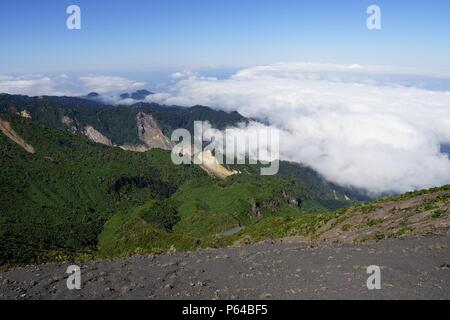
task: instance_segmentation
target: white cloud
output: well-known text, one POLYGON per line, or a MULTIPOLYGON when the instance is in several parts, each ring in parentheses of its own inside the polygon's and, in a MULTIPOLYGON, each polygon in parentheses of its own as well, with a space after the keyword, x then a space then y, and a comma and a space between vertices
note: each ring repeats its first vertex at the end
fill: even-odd
POLYGON ((27 79, 20 77, 17 78, 5 76, 0 76, 0 92, 13 94, 17 94, 34 95, 38 92, 52 92, 55 84, 53 80, 48 77, 31 77, 27 79))
POLYGON ((21 94, 33 96, 44 95, 50 95, 63 96, 61 95, 75 96, 84 95, 90 92, 94 91, 107 96, 125 91, 138 89, 144 87, 145 83, 133 81, 122 77, 114 76, 92 75, 75 77, 64 74, 54 76, 30 75, 13 77, 9 76, 0 76, 0 92, 12 94, 21 94))
POLYGON ((333 182, 365 189, 372 193, 401 192, 450 183, 450 161, 448 157, 440 153, 440 144, 450 143, 450 91, 425 89, 432 87, 437 83, 447 85, 449 79, 441 75, 411 69, 354 65, 308 64, 276 64, 241 70, 229 79, 222 80, 191 77, 179 81, 166 92, 150 97, 152 101, 168 104, 187 105, 202 104, 230 111, 236 110, 247 116, 266 120, 282 130, 281 153, 283 159, 307 164, 333 182))
POLYGON ((83 86, 101 94, 131 90, 142 88, 145 84, 145 83, 129 80, 125 78, 116 76, 83 76, 78 78, 83 86))
POLYGON ((171 74, 170 78, 171 77, 174 80, 179 80, 185 78, 189 78, 195 76, 195 75, 192 71, 188 70, 184 70, 186 71, 182 71, 171 74))

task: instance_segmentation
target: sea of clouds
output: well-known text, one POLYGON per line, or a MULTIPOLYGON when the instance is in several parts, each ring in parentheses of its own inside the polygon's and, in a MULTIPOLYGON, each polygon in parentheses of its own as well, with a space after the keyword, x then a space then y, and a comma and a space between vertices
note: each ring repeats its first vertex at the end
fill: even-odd
POLYGON ((109 76, 94 74, 78 76, 63 74, 52 75, 30 74, 31 75, 11 76, 0 75, 0 93, 19 94, 34 96, 46 95, 53 96, 82 96, 92 92, 96 92, 102 95, 107 99, 117 102, 116 94, 125 92, 128 90, 133 90, 143 88, 145 83, 131 80, 118 76, 109 76))
MULTIPOLYGON (((228 111, 237 111, 247 117, 254 118, 280 130, 280 159, 297 162, 310 166, 329 180, 341 185, 365 189, 369 194, 398 193, 450 183, 450 161, 448 155, 442 153, 441 146, 450 144, 450 75, 407 68, 352 65, 300 63, 279 63, 243 69, 226 79, 206 78, 189 71, 174 73, 171 85, 164 91, 147 97, 148 101, 171 105, 191 106, 199 104, 228 111)), ((33 95, 80 95, 92 90, 107 96, 111 93, 141 88, 146 84, 119 77, 91 76, 73 78, 61 75, 53 78, 41 76, 18 78, 0 77, 0 92, 19 93, 33 95)), ((247 127, 239 127, 238 130, 256 130, 262 124, 251 121, 247 127)))
MULTIPOLYGON (((228 79, 203 78, 187 72, 184 79, 180 73, 176 75, 177 82, 167 91, 148 97, 149 101, 173 105, 205 105, 229 111, 236 110, 245 116, 262 120, 281 130, 280 153, 282 159, 307 164, 329 180, 341 185, 361 188, 372 194, 395 193, 436 186, 450 183, 450 161, 447 155, 441 153, 441 146, 450 143, 450 91, 441 89, 448 81, 447 76, 408 69, 354 65, 280 63, 241 70, 228 79), (433 89, 433 83, 441 84, 433 89)), ((252 130, 260 124, 250 123, 248 129, 252 130)))

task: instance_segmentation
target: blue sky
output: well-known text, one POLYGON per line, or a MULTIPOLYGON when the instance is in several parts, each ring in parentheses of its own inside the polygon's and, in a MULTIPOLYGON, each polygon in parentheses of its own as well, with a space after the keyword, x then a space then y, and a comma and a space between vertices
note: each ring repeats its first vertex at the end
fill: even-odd
POLYGON ((326 0, 305 1, 295 0, 73 0, 19 0, 9 1, 3 0, 0 5, 0 33, 2 45, 0 52, 0 74, 17 74, 43 72, 82 72, 91 71, 132 74, 138 79, 140 72, 164 73, 168 70, 213 68, 225 70, 284 61, 288 62, 299 61, 372 64, 421 67, 450 70, 450 0, 419 1, 405 0, 388 1, 374 0, 348 0, 344 1, 326 0), (366 27, 366 10, 369 4, 378 4, 382 10, 382 31, 369 31, 366 27), (70 31, 66 29, 66 7, 71 4, 80 5, 82 12, 82 30, 70 31))

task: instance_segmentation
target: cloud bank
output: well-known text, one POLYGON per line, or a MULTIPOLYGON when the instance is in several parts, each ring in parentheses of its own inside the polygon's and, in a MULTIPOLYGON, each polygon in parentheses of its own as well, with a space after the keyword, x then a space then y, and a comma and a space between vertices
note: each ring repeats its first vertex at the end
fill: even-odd
POLYGON ((231 111, 236 110, 246 116, 266 121, 281 130, 280 154, 282 159, 309 165, 328 179, 341 185, 364 189, 373 194, 407 191, 450 183, 450 159, 441 152, 441 145, 450 144, 450 91, 441 89, 450 84, 448 75, 421 72, 411 69, 354 65, 310 64, 299 64, 282 63, 241 70, 228 79, 203 78, 190 74, 177 82, 166 92, 151 96, 148 100, 166 104, 190 106, 200 104, 231 111))
POLYGON ((19 76, 15 77, 9 76, 0 76, 0 93, 21 94, 32 96, 46 95, 63 96, 78 96, 86 94, 93 91, 106 96, 111 96, 115 93, 121 93, 125 91, 139 89, 144 87, 145 83, 134 81, 118 76, 91 75, 83 76, 69 76, 65 74, 52 76, 34 75, 19 76))

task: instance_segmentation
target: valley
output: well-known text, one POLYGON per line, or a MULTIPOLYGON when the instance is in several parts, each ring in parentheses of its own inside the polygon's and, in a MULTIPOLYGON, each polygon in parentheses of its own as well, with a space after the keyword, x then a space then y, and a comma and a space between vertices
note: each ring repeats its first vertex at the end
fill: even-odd
POLYGON ((354 299, 427 298, 447 299, 450 286, 448 267, 450 230, 450 186, 369 200, 361 192, 331 184, 311 169, 298 164, 281 161, 278 176, 259 175, 261 164, 220 166, 211 161, 210 166, 174 165, 170 159, 170 141, 166 137, 178 126, 192 130, 195 118, 206 119, 221 129, 247 120, 236 113, 226 113, 199 106, 186 109, 142 103, 131 106, 108 106, 80 98, 30 97, 1 95, 0 100, 1 119, 0 150, 0 264, 2 268, 0 298, 31 299, 188 299, 305 299, 328 298, 354 299), (365 287, 365 267, 373 264, 380 265, 385 277, 383 291, 368 291, 365 287), (82 266, 83 291, 68 291, 65 284, 67 260, 82 266))
POLYGON ((169 134, 177 125, 193 131, 194 119, 207 119, 220 128, 246 120, 236 113, 229 114, 204 107, 194 107, 190 109, 139 104, 131 107, 113 107, 78 98, 60 97, 34 97, 0 95, 1 122, 13 129, 20 141, 4 134, 0 135, 1 174, 0 266, 74 259, 94 259, 100 257, 117 257, 135 254, 164 252, 170 250, 184 251, 198 248, 226 246, 228 240, 220 235, 235 227, 248 227, 264 218, 277 217, 297 217, 346 206, 351 203, 339 189, 326 181, 310 169, 296 164, 282 163, 280 176, 260 177, 259 166, 242 166, 238 169, 213 166, 173 165, 163 132, 169 134), (145 149, 133 152, 117 146, 145 144, 145 149), (24 143, 33 147, 33 155, 23 149, 24 143), (240 170, 242 174, 227 177, 230 170, 240 170), (90 128, 86 137, 86 128, 90 128))

